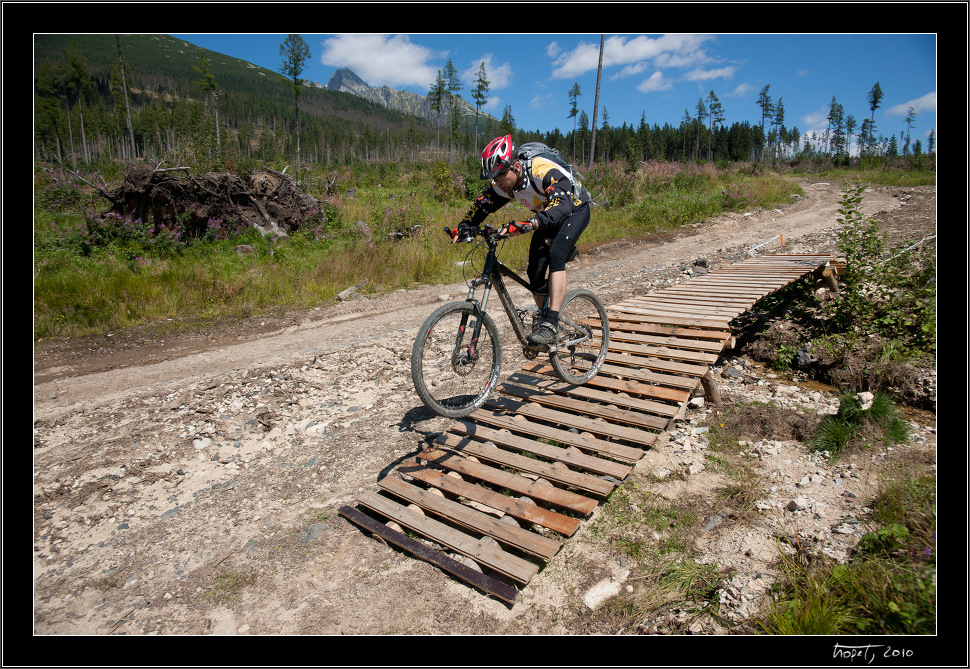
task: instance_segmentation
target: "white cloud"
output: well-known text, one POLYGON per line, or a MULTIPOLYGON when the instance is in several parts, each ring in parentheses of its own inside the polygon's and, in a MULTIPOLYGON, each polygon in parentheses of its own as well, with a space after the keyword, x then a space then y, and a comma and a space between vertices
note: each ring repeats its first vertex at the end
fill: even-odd
MULTIPOLYGON (((461 72, 461 77, 468 91, 475 87, 481 63, 485 63, 485 78, 489 81, 489 91, 501 90, 507 88, 511 85, 513 74, 512 66, 508 62, 496 64, 493 59, 493 55, 489 53, 471 61, 467 69, 461 72)), ((466 97, 470 98, 470 93, 466 97)))
MULTIPOLYGON (((681 68, 694 67, 712 60, 700 47, 705 42, 714 38, 708 35, 675 34, 652 38, 642 35, 630 38, 622 35, 609 37, 604 42, 603 67, 624 66, 629 74, 634 74, 640 70, 645 62, 651 62, 654 67, 676 67, 681 68)), ((598 69, 599 43, 580 42, 573 50, 560 54, 555 50, 546 50, 554 59, 552 76, 560 78, 574 77, 598 69)))
POLYGON ((323 49, 320 60, 323 65, 349 68, 371 86, 387 85, 394 87, 412 86, 429 87, 435 80, 439 68, 429 64, 431 60, 440 55, 433 50, 411 42, 408 35, 350 34, 327 38, 321 45, 323 49))
POLYGON ((580 42, 574 50, 557 56, 553 62, 554 66, 552 76, 558 78, 570 78, 598 68, 599 45, 580 42))
POLYGON ((687 73, 684 78, 689 81, 706 81, 714 79, 728 79, 732 77, 736 71, 735 67, 727 66, 729 67, 707 70, 701 68, 697 68, 687 73))
POLYGON ((743 83, 738 85, 735 89, 723 94, 723 97, 732 98, 743 98, 754 92, 754 88, 751 84, 743 83))
POLYGON ((806 132, 821 132, 827 129, 829 125, 828 117, 830 110, 828 105, 815 111, 807 113, 801 117, 801 121, 807 126, 806 132))
POLYGON ((670 82, 664 79, 662 72, 658 71, 642 82, 636 87, 638 91, 645 93, 659 91, 668 90, 673 86, 670 82))
POLYGON ((552 93, 539 93, 532 98, 529 105, 534 109, 541 110, 548 107, 550 102, 554 99, 552 93))
POLYGON ((937 92, 933 91, 924 95, 919 98, 900 104, 894 106, 886 110, 886 115, 897 115, 905 117, 908 114, 911 107, 917 114, 924 113, 935 113, 937 110, 937 92))

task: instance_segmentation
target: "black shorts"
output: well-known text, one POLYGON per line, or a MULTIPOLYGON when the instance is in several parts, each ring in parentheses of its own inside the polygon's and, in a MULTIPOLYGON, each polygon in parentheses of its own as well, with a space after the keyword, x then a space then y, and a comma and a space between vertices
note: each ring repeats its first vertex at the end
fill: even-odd
POLYGON ((566 262, 574 257, 574 250, 579 238, 590 222, 590 205, 586 204, 576 210, 556 228, 541 228, 535 231, 530 244, 529 261, 527 273, 533 292, 543 294, 547 291, 548 273, 565 270, 566 262))

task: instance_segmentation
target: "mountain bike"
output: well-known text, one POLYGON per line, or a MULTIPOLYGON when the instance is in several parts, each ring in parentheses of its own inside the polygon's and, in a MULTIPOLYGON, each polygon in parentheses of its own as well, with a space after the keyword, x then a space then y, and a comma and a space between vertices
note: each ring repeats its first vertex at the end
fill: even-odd
MULTIPOLYGON (((468 230, 456 241, 481 244, 486 251, 482 273, 470 281, 466 300, 448 303, 435 310, 420 328, 413 346, 411 358, 412 377, 416 391, 426 406, 440 416, 455 418, 468 416, 484 404, 498 383, 502 362, 501 339, 495 321, 487 312, 489 299, 494 289, 506 313, 525 357, 530 360, 547 352, 552 368, 562 381, 575 385, 584 384, 597 375, 606 357, 609 340, 609 322, 604 304, 592 291, 580 288, 567 291, 561 306, 557 341, 549 345, 532 344, 527 338, 541 323, 543 312, 548 306, 548 295, 540 291, 534 293, 545 297, 543 310, 532 307, 520 309, 515 306, 505 283, 506 277, 533 292, 529 283, 497 259, 499 242, 505 239, 503 231, 487 226, 468 230), (479 286, 482 290, 480 299, 475 297, 479 286)), ((570 259, 575 258, 577 252, 574 246, 570 259)))

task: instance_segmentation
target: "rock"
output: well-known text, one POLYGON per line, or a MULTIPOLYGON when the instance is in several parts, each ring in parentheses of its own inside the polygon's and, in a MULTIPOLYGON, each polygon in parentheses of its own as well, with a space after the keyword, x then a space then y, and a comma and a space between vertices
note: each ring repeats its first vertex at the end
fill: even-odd
POLYGON ((612 578, 605 578, 598 582, 587 591, 583 598, 584 604, 591 610, 595 610, 603 604, 608 599, 618 594, 622 587, 624 582, 629 574, 629 570, 623 570, 616 579, 612 578))
POLYGON ((358 292, 359 288, 363 285, 363 281, 342 291, 337 295, 337 299, 341 301, 346 301, 358 298, 359 296, 358 292))
POLYGON ((860 410, 865 411, 869 409, 873 406, 874 396, 872 392, 863 392, 855 395, 855 402, 860 410))

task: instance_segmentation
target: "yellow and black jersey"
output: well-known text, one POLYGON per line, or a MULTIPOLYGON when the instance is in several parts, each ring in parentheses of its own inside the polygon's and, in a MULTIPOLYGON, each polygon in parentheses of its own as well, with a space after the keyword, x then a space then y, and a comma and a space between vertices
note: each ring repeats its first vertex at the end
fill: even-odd
POLYGON ((488 215, 497 211, 513 200, 534 214, 534 219, 537 227, 557 226, 577 208, 589 203, 590 196, 580 182, 574 196, 572 181, 559 164, 541 156, 536 156, 528 165, 522 160, 523 166, 527 166, 522 178, 511 193, 505 193, 492 182, 475 201, 461 222, 479 226, 488 215))

